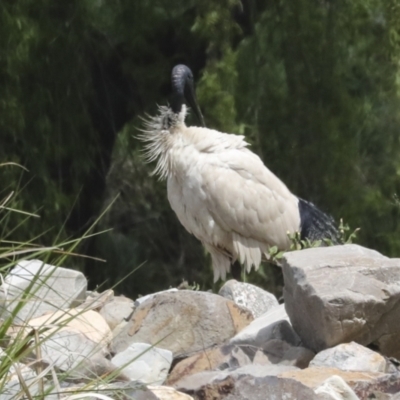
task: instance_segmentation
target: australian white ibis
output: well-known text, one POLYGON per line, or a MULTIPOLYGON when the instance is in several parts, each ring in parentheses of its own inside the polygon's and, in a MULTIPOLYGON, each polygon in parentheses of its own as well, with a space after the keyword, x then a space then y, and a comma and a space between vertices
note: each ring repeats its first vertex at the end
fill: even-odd
POLYGON ((171 107, 160 107, 158 115, 148 119, 140 138, 145 141, 148 161, 158 160, 154 172, 162 179, 167 179, 168 199, 178 218, 187 231, 200 240, 211 255, 215 282, 220 278, 224 280, 234 261, 239 260, 249 272, 252 267, 258 268, 263 256, 268 257, 268 249, 274 245, 281 250, 288 250, 291 243, 287 233, 300 232, 302 238, 313 240, 328 238, 335 242, 338 235, 333 219, 312 204, 293 195, 282 181, 278 178, 266 167, 258 156, 248 149, 243 136, 223 133, 204 127, 204 120, 196 100, 192 72, 186 65, 176 65, 172 72, 172 85, 173 95, 171 107), (185 122, 187 111, 185 98, 203 126, 199 127, 186 127, 185 122))

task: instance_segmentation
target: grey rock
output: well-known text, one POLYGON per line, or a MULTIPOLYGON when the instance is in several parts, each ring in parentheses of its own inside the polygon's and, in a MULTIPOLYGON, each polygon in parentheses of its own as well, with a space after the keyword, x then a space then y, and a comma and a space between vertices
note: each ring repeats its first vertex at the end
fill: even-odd
POLYGON ((114 294, 113 290, 105 290, 107 291, 101 293, 95 292, 87 292, 86 294, 86 298, 84 302, 77 307, 84 310, 93 310, 100 311, 100 310, 104 305, 112 300, 114 296, 114 294))
POLYGON ((24 381, 29 390, 30 394, 34 396, 39 393, 39 384, 36 373, 32 369, 21 363, 15 363, 9 370, 6 378, 2 382, 0 397, 0 400, 13 400, 19 397, 18 394, 23 391, 18 374, 18 371, 24 381))
POLYGON ((336 400, 359 400, 358 396, 355 393, 347 383, 339 376, 334 375, 327 379, 319 386, 315 390, 315 392, 320 398, 336 400))
POLYGON ((386 395, 400 394, 400 372, 395 372, 397 373, 385 374, 374 379, 366 380, 359 380, 352 383, 349 383, 354 391, 360 399, 383 399, 385 394, 386 395))
POLYGON ((142 296, 136 299, 134 303, 134 306, 137 307, 146 301, 160 294, 165 293, 177 292, 179 290, 176 288, 172 288, 162 291, 153 293, 142 296))
POLYGON ((276 365, 280 368, 280 366, 306 367, 315 354, 304 348, 290 346, 285 342, 277 340, 272 340, 267 343, 271 345, 265 350, 249 345, 223 345, 199 352, 178 362, 170 373, 165 384, 170 385, 174 385, 179 381, 188 376, 202 372, 211 370, 218 371, 227 370, 232 371, 255 363, 259 368, 263 365, 267 365, 271 366, 276 365))
POLYGON ((251 364, 238 368, 221 371, 205 371, 190 375, 185 377, 174 384, 173 387, 180 391, 191 394, 191 390, 197 390, 201 387, 217 381, 223 380, 229 377, 235 381, 245 376, 251 376, 255 378, 270 376, 276 376, 286 372, 292 372, 298 370, 298 368, 292 366, 276 365, 261 365, 251 364))
POLYGON ((43 343, 41 347, 41 352, 43 361, 48 364, 52 364, 62 371, 71 371, 87 360, 101 352, 101 347, 96 343, 86 337, 83 333, 73 330, 64 329, 60 331, 53 333, 51 337, 47 338, 43 343))
POLYGON ((87 280, 81 272, 45 264, 39 260, 21 260, 12 270, 7 276, 4 283, 0 288, 0 314, 2 318, 8 317, 16 307, 24 292, 32 282, 34 282, 29 295, 25 301, 25 304, 16 316, 15 322, 23 322, 29 319, 42 315, 47 312, 73 307, 84 301, 87 285, 87 280))
POLYGON ((157 386, 149 385, 148 388, 152 393, 156 395, 159 400, 193 400, 193 397, 178 391, 175 389, 171 387, 163 386, 157 386))
POLYGON ((221 344, 233 336, 246 325, 252 321, 253 317, 249 311, 222 297, 211 293, 182 290, 182 291, 162 293, 152 297, 143 303, 135 310, 129 323, 121 329, 119 333, 113 340, 111 348, 115 354, 127 348, 132 343, 139 342, 153 344, 172 351, 175 357, 184 356, 206 349, 212 346, 221 344))
POLYGON ((256 347, 263 347, 269 340, 276 339, 283 340, 292 345, 297 346, 301 344, 301 340, 290 324, 289 319, 287 315, 283 304, 258 317, 253 321, 230 340, 230 344, 250 344, 256 347))
POLYGON ((281 377, 293 379, 298 381, 314 390, 321 386, 325 381, 333 376, 338 376, 344 380, 361 400, 380 398, 385 394, 392 394, 400 392, 400 372, 388 374, 377 372, 353 371, 346 371, 330 367, 310 367, 305 369, 292 371, 286 371, 279 375, 281 377))
POLYGON ((374 343, 384 355, 400 358, 400 259, 389 259, 374 251, 355 245, 345 245, 310 249, 285 253, 283 263, 285 307, 295 330, 301 338, 305 346, 317 352, 344 342, 353 341, 366 345, 374 343))
MULTIPOLYGON (((299 346, 293 346, 286 342, 287 341, 273 339, 267 342, 263 347, 263 354, 268 358, 269 362, 273 364, 288 365, 295 366, 301 368, 307 368, 314 356, 313 352, 303 347, 299 346)), ((256 359, 253 363, 257 363, 256 359)))
POLYGON ((109 302, 104 305, 100 310, 100 314, 104 317, 108 324, 111 330, 113 330, 121 323, 129 318, 132 314, 135 308, 133 300, 123 296, 116 296, 109 302))
POLYGON ((111 380, 116 381, 129 382, 131 379, 126 375, 115 365, 100 353, 96 353, 88 358, 81 359, 80 363, 75 366, 72 370, 68 370, 68 381, 74 382, 75 381, 92 381, 98 379, 99 375, 105 378, 111 375, 114 378, 111 380))
POLYGON ((220 289, 219 294, 224 297, 235 302, 237 304, 250 310, 255 318, 259 317, 271 309, 280 305, 274 295, 252 284, 241 282, 239 282, 233 279, 226 282, 220 289))
POLYGON ((70 399, 69 395, 74 394, 79 395, 80 392, 83 396, 78 399, 93 400, 99 400, 98 394, 103 394, 107 396, 107 398, 122 400, 159 400, 159 397, 155 395, 152 391, 142 384, 134 382, 114 382, 110 383, 84 384, 69 387, 65 389, 61 389, 61 398, 58 389, 53 389, 53 392, 46 396, 46 400, 70 399))
POLYGON ((317 354, 310 364, 310 366, 324 366, 335 367, 344 370, 379 372, 387 372, 387 363, 384 357, 377 353, 355 342, 350 342, 352 343, 341 344, 329 349, 324 350, 317 354))
POLYGON ((254 371, 250 371, 246 374, 244 370, 242 374, 233 376, 224 374, 219 376, 217 375, 212 378, 212 374, 208 374, 208 381, 205 376, 201 377, 198 381, 192 380, 192 385, 181 389, 195 398, 200 399, 249 400, 283 400, 319 400, 313 390, 300 383, 290 379, 281 378, 269 375, 264 376, 252 375, 254 371))
POLYGON ((132 343, 129 347, 112 358, 111 362, 118 367, 121 368, 121 372, 132 380, 147 384, 161 385, 165 381, 173 359, 171 351, 155 347, 145 343, 132 343))
POLYGON ((112 338, 111 332, 107 324, 101 315, 95 311, 89 310, 83 312, 83 310, 72 309, 67 311, 59 311, 32 319, 23 327, 13 333, 13 337, 19 337, 19 340, 28 334, 35 328, 41 340, 40 346, 35 346, 33 351, 45 364, 53 365, 61 371, 71 371, 97 354, 104 354, 112 338))

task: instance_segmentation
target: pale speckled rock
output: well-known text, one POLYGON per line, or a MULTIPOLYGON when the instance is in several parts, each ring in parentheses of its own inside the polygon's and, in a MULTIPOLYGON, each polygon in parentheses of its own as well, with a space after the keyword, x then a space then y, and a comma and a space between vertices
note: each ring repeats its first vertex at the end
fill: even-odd
POLYGON ((283 304, 272 309, 253 321, 230 340, 230 344, 249 344, 258 347, 263 347, 269 340, 276 339, 283 340, 294 346, 300 345, 301 340, 290 324, 289 319, 287 315, 283 304))
POLYGON ((334 375, 327 379, 319 386, 315 390, 316 395, 326 395, 323 397, 327 399, 338 400, 359 400, 358 396, 355 393, 347 383, 339 376, 334 375))
POLYGON ((249 311, 222 297, 211 293, 182 290, 183 291, 161 293, 147 300, 136 309, 130 321, 113 340, 111 349, 115 354, 128 347, 132 343, 139 342, 152 344, 173 351, 174 357, 185 356, 215 345, 219 345, 226 341, 251 322, 253 318, 249 311))
POLYGON ((193 397, 186 394, 178 391, 175 389, 171 387, 165 386, 157 386, 149 385, 148 388, 159 400, 194 400, 193 397))
POLYGON ((387 363, 384 357, 383 357, 378 353, 371 350, 355 342, 341 344, 329 349, 324 350, 317 354, 310 364, 310 366, 323 366, 339 368, 343 370, 375 372, 387 372, 387 363))
POLYGON ((149 345, 145 343, 133 343, 128 348, 114 356, 111 361, 115 365, 121 368, 121 372, 132 380, 147 384, 161 385, 165 380, 166 378, 173 359, 171 351, 149 345))
POLYGON ((256 318, 264 314, 271 309, 277 307, 279 303, 274 295, 252 284, 240 282, 233 279, 226 282, 219 291, 219 295, 233 301, 240 306, 245 307, 250 310, 255 318, 256 318))
POLYGON ((135 308, 133 300, 123 296, 117 296, 107 303, 100 309, 100 313, 104 318, 108 324, 111 330, 114 330, 118 325, 127 320, 132 314, 135 308))
POLYGON ((87 284, 87 280, 81 272, 69 269, 54 266, 46 264, 39 260, 21 260, 11 271, 5 279, 5 283, 0 288, 0 311, 2 318, 9 316, 16 306, 23 293, 33 281, 34 283, 31 290, 32 296, 25 300, 25 304, 16 316, 15 322, 23 322, 41 315, 47 312, 70 308, 80 304, 85 300, 87 284))
POLYGON ((388 356, 400 358, 400 259, 388 259, 377 252, 355 245, 346 245, 309 249, 286 253, 283 257, 283 271, 285 283, 284 292, 286 309, 295 330, 307 347, 317 352, 344 342, 355 341, 363 345, 374 344, 379 348, 380 352, 388 356))

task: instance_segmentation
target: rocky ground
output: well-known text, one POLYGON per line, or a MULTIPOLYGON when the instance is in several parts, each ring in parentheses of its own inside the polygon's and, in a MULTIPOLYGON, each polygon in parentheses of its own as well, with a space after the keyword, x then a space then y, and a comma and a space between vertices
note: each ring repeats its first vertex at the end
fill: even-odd
MULTIPOLYGON (((6 278, 0 289, 1 318, 5 322, 10 315, 15 316, 7 332, 8 346, 18 338, 31 336, 29 354, 10 368, 0 400, 13 399, 23 390, 21 375, 32 394, 48 388, 46 399, 60 399, 89 388, 92 392, 105 393, 111 398, 160 399, 228 399, 345 400, 361 399, 400 400, 400 285, 400 259, 390 259, 374 251, 355 245, 344 245, 286 253, 283 259, 284 289, 284 304, 280 304, 273 295, 252 285, 231 280, 222 287, 218 295, 208 292, 172 289, 133 300, 122 296, 115 296, 111 290, 100 293, 87 292, 87 281, 80 272, 44 265, 39 261, 21 261, 6 278), (23 308, 18 306, 18 300, 29 285, 35 295, 25 299, 23 308), (102 380, 93 387, 93 379, 102 376, 102 380)), ((9 357, 8 347, 4 345, 0 358, 9 357)))

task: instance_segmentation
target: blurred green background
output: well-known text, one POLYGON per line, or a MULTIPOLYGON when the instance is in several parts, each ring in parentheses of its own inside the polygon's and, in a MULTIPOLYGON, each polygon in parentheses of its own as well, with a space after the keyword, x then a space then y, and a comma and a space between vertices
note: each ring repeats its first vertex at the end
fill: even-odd
MULTIPOLYGON (((0 4, 0 163, 15 162, 27 168, 27 173, 12 165, 0 168, 1 195, 3 199, 14 191, 13 207, 40 214, 40 219, 14 213, 1 213, 1 240, 31 240, 39 244, 50 245, 60 240, 81 235, 119 194, 117 199, 98 225, 97 230, 113 229, 84 243, 78 252, 106 259, 106 263, 70 257, 67 265, 85 270, 92 288, 101 283, 109 287, 142 265, 116 289, 130 297, 178 285, 182 280, 195 281, 204 289, 212 287, 210 261, 199 243, 181 227, 167 201, 166 184, 149 175, 153 166, 144 164, 140 143, 136 138, 144 113, 155 114, 158 104, 166 104, 170 90, 170 71, 176 63, 187 63, 194 72, 199 103, 208 127, 228 132, 245 134, 253 149, 295 194, 312 201, 337 219, 342 218, 353 228, 360 227, 359 243, 391 256, 400 255, 399 202, 397 198, 400 170, 400 2, 396 0, 206 0, 68 0, 61 2, 46 0, 2 0, 0 4)), ((254 279, 267 288, 277 291, 281 281, 266 266, 254 279)))

